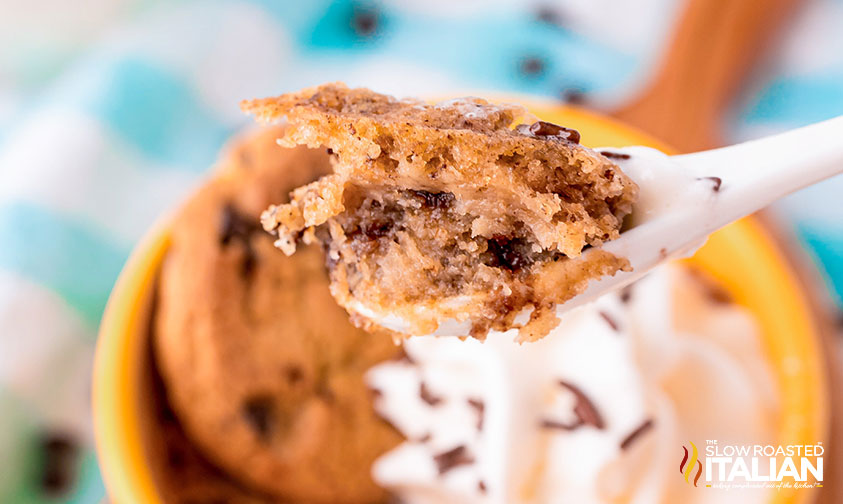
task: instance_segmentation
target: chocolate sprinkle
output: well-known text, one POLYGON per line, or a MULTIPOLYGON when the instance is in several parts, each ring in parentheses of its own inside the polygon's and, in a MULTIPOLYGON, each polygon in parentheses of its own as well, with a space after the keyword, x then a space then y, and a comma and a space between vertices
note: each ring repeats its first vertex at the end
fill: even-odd
POLYGON ((545 428, 565 430, 574 430, 582 426, 591 426, 601 430, 605 428, 605 424, 601 416, 593 403, 577 386, 562 380, 557 383, 572 392, 576 400, 573 410, 578 419, 568 425, 558 421, 545 419, 541 421, 540 425, 545 428))
POLYGON ((433 458, 438 468, 439 475, 441 475, 458 466, 471 464, 475 461, 473 456, 469 454, 467 449, 463 444, 452 449, 434 456, 433 458))
POLYGON ((720 177, 716 177, 712 176, 713 177, 702 177, 697 180, 708 180, 713 182, 713 184, 712 189, 715 193, 720 191, 721 189, 722 184, 722 180, 720 177))
POLYGON ((663 260, 667 259, 668 255, 668 253, 667 249, 663 247, 659 251, 659 256, 661 260, 663 260))
POLYGON ((433 394, 427 386, 425 382, 421 382, 419 389, 419 394, 422 400, 426 403, 431 406, 436 406, 442 402, 442 398, 433 394))
POLYGON ((627 160, 631 158, 630 154, 612 152, 610 151, 600 151, 600 154, 610 159, 627 160))
POLYGON ((431 440, 432 436, 433 435, 429 432, 428 432, 418 439, 419 444, 420 443, 426 443, 431 440))
POLYGON ((599 313, 600 315, 606 322, 611 328, 613 330, 620 333, 620 327, 616 320, 610 315, 606 312, 601 310, 599 313))
POLYGON ((576 130, 568 128, 544 121, 538 121, 529 126, 528 131, 536 137, 556 137, 564 139, 576 144, 580 142, 581 137, 580 133, 576 130))
POLYGON ((652 419, 647 419, 649 420, 644 421, 641 425, 631 432, 627 437, 623 439, 620 445, 621 450, 626 450, 641 436, 651 429, 653 428, 654 422, 652 419))
POLYGON ((42 442, 42 451, 44 459, 44 463, 41 475, 41 484, 44 491, 48 496, 55 497, 65 494, 69 491, 75 478, 75 472, 78 453, 78 447, 76 443, 70 436, 60 433, 48 433, 42 442))
POLYGON ((274 404, 271 397, 263 395, 258 395, 247 399, 242 405, 241 411, 248 424, 257 435, 262 439, 266 439, 270 433, 275 414, 274 409, 274 404))
POLYGON ((483 480, 479 480, 478 483, 478 489, 480 493, 485 494, 487 493, 487 487, 484 481, 483 480))
POLYGON ((478 417, 476 427, 478 431, 482 431, 483 429, 485 413, 485 404, 482 400, 478 399, 467 399, 468 404, 476 411, 478 417))

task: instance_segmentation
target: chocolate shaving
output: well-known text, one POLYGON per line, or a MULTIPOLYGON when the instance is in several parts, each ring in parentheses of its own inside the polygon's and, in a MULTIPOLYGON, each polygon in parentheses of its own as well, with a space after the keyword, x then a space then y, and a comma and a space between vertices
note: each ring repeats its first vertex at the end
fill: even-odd
POLYGON ((600 154, 610 159, 626 160, 631 158, 630 154, 612 152, 610 151, 600 151, 600 154))
POLYGON ((478 490, 480 493, 485 495, 487 492, 487 487, 484 481, 479 479, 478 484, 478 490))
POLYGON ((436 406, 442 402, 442 398, 433 394, 427 386, 425 382, 421 382, 419 389, 419 394, 422 400, 426 403, 431 406, 436 406))
POLYGON ((702 177, 697 179, 700 180, 708 180, 713 182, 713 185, 712 190, 715 192, 719 192, 721 188, 722 184, 722 180, 720 177, 716 177, 712 176, 713 177, 702 177))
POLYGON ((606 312, 601 310, 599 314, 606 322, 611 328, 613 330, 620 333, 620 327, 616 320, 610 315, 606 312))
POLYGON ((478 431, 482 431, 483 429, 485 413, 485 404, 482 400, 478 399, 467 399, 468 404, 475 409, 477 416, 477 420, 476 427, 478 431))
POLYGON ((709 300, 716 304, 729 304, 734 303, 734 300, 730 293, 715 280, 705 273, 695 268, 688 268, 689 273, 705 293, 709 300))
POLYGON ((597 409, 593 403, 577 386, 562 380, 557 383, 572 392, 575 397, 575 403, 573 411, 578 418, 573 422, 568 424, 554 420, 543 419, 540 424, 544 428, 564 430, 574 430, 582 426, 591 426, 601 430, 605 428, 605 424, 597 409))
POLYGON ((475 461, 473 456, 469 454, 467 449, 463 444, 452 449, 434 456, 433 458, 438 468, 438 471, 440 475, 445 473, 459 466, 472 464, 475 461))
POLYGON ((621 302, 625 304, 629 303, 632 297, 633 287, 632 285, 628 285, 624 287, 620 290, 619 298, 621 302))
POLYGON ((641 436, 653 428, 654 422, 652 419, 648 419, 623 439, 620 445, 621 450, 628 450, 631 445, 641 436))

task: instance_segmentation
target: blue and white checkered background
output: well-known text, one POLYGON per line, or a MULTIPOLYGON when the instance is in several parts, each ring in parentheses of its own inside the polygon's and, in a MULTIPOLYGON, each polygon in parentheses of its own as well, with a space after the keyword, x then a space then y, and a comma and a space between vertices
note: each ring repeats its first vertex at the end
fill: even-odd
MULTIPOLYGON (((514 91, 556 97, 569 92, 586 93, 597 106, 630 96, 646 79, 679 11, 681 0, 568 0, 521 2, 510 0, 326 1, 254 1, 0 0, 0 503, 95 502, 104 494, 92 449, 89 404, 90 369, 98 322, 112 284, 131 249, 155 217, 176 203, 208 170, 229 135, 248 123, 236 107, 239 99, 272 94, 335 79, 398 94, 435 95, 455 90, 514 91)), ((843 0, 816 0, 810 1, 744 99, 732 110, 725 127, 735 141, 843 114, 843 0)), ((817 259, 838 297, 843 288, 843 181, 840 177, 787 199, 778 206, 817 259)))

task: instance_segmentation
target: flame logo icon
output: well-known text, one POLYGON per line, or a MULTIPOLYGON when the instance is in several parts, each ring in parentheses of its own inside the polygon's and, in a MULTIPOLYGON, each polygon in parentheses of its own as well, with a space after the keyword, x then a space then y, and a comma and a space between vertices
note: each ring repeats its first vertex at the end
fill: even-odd
POLYGON ((690 483, 689 479, 696 465, 697 472, 693 479, 693 485, 696 487, 702 472, 702 467, 701 463, 698 459, 698 452, 697 448, 693 442, 689 442, 692 448, 691 452, 683 445, 684 455, 680 465, 680 473, 683 474, 686 482, 690 483))

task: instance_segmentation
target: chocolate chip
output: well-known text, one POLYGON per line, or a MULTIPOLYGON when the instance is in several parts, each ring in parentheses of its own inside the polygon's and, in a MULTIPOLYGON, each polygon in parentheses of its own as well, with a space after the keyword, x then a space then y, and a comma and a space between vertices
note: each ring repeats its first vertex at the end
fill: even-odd
POLYGON ((478 399, 467 399, 468 404, 475 409, 477 416, 477 420, 476 427, 478 431, 482 431, 483 429, 485 413, 485 404, 482 400, 478 399))
POLYGON ((487 249, 491 256, 485 263, 491 267, 505 268, 511 271, 517 271, 533 264, 534 260, 529 254, 529 245, 524 239, 512 239, 502 236, 496 236, 487 240, 487 249))
POLYGON ((708 180, 712 182, 712 189, 715 193, 720 191, 722 184, 722 180, 720 177, 716 177, 712 176, 713 177, 702 177, 697 179, 700 180, 708 180))
POLYGON ((525 75, 532 77, 540 75, 545 71, 545 64, 543 60, 537 57, 528 57, 523 59, 522 59, 519 65, 519 72, 525 75))
POLYGON ((610 159, 627 160, 631 158, 630 154, 612 152, 610 151, 600 151, 600 154, 610 159))
POLYGON ((260 227, 257 220, 246 216, 237 211, 234 206, 229 203, 223 207, 219 223, 219 241, 222 246, 227 246, 235 241, 239 241, 244 248, 243 261, 241 265, 241 274, 245 277, 250 276, 254 270, 257 262, 257 256, 251 245, 250 239, 252 234, 260 231, 260 227))
POLYGON ((266 439, 270 434, 275 415, 275 410, 274 403, 271 397, 264 395, 257 395, 247 399, 242 405, 241 411, 247 423, 254 432, 262 439, 266 439))
POLYGON ((356 33, 361 36, 367 37, 373 35, 377 31, 379 18, 379 14, 377 10, 371 9, 360 9, 355 11, 352 20, 352 25, 356 33))
POLYGON ((574 143, 579 143, 581 138, 580 133, 576 130, 568 128, 544 121, 538 121, 529 126, 528 131, 533 135, 537 137, 555 137, 564 139, 574 143))
POLYGON ((45 494, 52 497, 64 495, 69 491, 75 478, 77 460, 79 449, 77 444, 73 438, 66 434, 54 432, 48 433, 42 441, 41 449, 44 459, 41 476, 41 485, 45 494))
POLYGON ((420 384, 419 391, 420 398, 426 403, 431 406, 436 406, 442 402, 442 398, 433 394, 429 389, 426 384, 423 380, 420 384))
POLYGON ((389 235, 393 228, 393 225, 391 221, 373 221, 375 222, 368 223, 361 228, 362 233, 370 240, 375 240, 389 235))
POLYGON ((257 220, 246 216, 239 212, 230 202, 223 207, 219 223, 219 240, 221 245, 228 245, 235 240, 240 240, 244 243, 248 241, 252 234, 260 230, 260 227, 257 220))
POLYGON ((454 468, 462 465, 466 465, 474 463, 474 458, 463 444, 452 449, 437 455, 433 457, 434 461, 437 465, 439 474, 443 474, 454 468))
POLYGON ((417 197, 421 199, 425 207, 433 209, 446 210, 450 208, 455 200, 454 194, 447 192, 433 193, 422 190, 412 190, 411 192, 417 197))
POLYGON ((478 484, 478 490, 480 493, 485 495, 487 492, 487 487, 484 481, 479 479, 478 484))
POLYGON ((621 450, 627 450, 639 437, 643 435, 650 430, 654 426, 654 422, 652 419, 648 419, 635 429, 628 435, 623 439, 620 445, 621 450))
POLYGON ((620 333, 620 328, 617 322, 611 315, 606 312, 601 310, 599 313, 600 315, 606 322, 611 328, 613 330, 620 333))
POLYGON ((304 372, 301 367, 294 365, 290 365, 285 368, 284 372, 287 382, 291 384, 295 384, 300 382, 304 377, 304 372))
POLYGON ((565 430, 574 430, 582 426, 591 426, 601 430, 605 428, 605 424, 601 416, 593 403, 577 386, 562 380, 557 383, 572 392, 575 397, 575 404, 572 410, 578 418, 573 422, 568 424, 553 420, 546 419, 541 421, 540 425, 545 428, 565 430))

